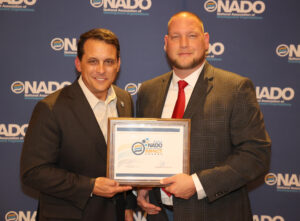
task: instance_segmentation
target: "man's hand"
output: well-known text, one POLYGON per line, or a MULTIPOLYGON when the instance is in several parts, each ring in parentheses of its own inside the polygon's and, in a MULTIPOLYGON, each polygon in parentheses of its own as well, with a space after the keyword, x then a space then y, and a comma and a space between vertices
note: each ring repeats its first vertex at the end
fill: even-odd
POLYGON ((196 188, 194 184, 193 180, 191 176, 186 174, 177 174, 177 175, 163 179, 159 182, 162 184, 169 184, 169 186, 165 187, 166 191, 167 191, 173 194, 174 196, 185 199, 189 199, 190 197, 196 193, 196 188))
POLYGON ((149 189, 141 189, 137 190, 137 202, 140 207, 150 215, 157 214, 161 211, 161 208, 156 206, 153 204, 149 203, 149 189))
POLYGON ((96 178, 94 187, 93 192, 93 194, 100 196, 109 198, 113 197, 116 193, 127 191, 132 189, 132 187, 130 186, 120 186, 118 182, 115 181, 108 178, 103 177, 100 177, 96 178))
POLYGON ((133 214, 133 210, 129 209, 126 209, 125 212, 125 221, 134 221, 133 214))

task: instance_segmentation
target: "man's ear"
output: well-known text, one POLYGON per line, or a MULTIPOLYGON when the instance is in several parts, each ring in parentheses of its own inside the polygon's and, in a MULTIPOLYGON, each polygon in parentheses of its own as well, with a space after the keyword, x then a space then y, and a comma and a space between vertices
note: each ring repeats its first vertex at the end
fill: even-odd
POLYGON ((168 35, 165 35, 164 40, 164 51, 166 52, 167 45, 168 35))
POLYGON ((75 66, 77 71, 81 73, 81 63, 78 57, 78 55, 75 59, 75 66))
POLYGON ((118 61, 118 67, 117 72, 119 72, 121 64, 121 58, 119 56, 118 61))
POLYGON ((204 34, 205 48, 207 52, 209 49, 209 34, 210 33, 206 32, 204 34))

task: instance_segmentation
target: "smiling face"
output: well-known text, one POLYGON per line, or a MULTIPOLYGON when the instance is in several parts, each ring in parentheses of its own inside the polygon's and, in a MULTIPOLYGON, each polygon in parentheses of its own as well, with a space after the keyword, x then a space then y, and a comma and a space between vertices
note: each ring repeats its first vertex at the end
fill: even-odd
POLYGON ((175 72, 179 77, 184 78, 200 67, 203 63, 205 59, 205 54, 209 47, 209 37, 208 33, 204 33, 202 23, 194 16, 187 13, 182 13, 172 17, 169 23, 168 30, 168 35, 165 36, 165 50, 171 65, 175 72))
POLYGON ((80 61, 78 57, 75 60, 76 70, 81 73, 83 81, 87 87, 97 98, 101 100, 105 100, 107 95, 108 90, 112 84, 115 80, 120 67, 120 59, 117 58, 117 50, 115 46, 111 44, 108 44, 103 41, 94 39, 88 39, 84 44, 83 48, 84 53, 80 61))

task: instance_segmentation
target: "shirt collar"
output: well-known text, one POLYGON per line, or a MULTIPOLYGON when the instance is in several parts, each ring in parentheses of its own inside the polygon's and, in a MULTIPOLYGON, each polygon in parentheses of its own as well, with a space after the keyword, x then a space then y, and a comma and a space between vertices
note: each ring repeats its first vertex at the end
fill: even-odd
POLYGON ((80 86, 92 109, 94 109, 97 104, 100 103, 104 103, 106 105, 110 103, 111 102, 116 100, 116 95, 114 90, 112 86, 108 89, 108 93, 105 101, 100 100, 89 90, 85 84, 82 79, 82 76, 80 75, 78 82, 80 86))
POLYGON ((187 82, 189 87, 190 85, 193 89, 203 69, 205 62, 203 62, 203 64, 196 70, 188 76, 186 78, 182 79, 181 79, 174 73, 174 69, 173 71, 172 82, 171 82, 173 86, 174 87, 178 87, 178 82, 179 80, 183 80, 187 82))

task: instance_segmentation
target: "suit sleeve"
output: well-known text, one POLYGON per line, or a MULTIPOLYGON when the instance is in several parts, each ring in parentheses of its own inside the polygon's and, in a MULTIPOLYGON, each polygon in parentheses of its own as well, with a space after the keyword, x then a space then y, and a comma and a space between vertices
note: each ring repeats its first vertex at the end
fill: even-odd
MULTIPOLYGON (((271 142, 264 125, 263 116, 258 105, 253 84, 249 79, 243 79, 238 85, 233 100, 233 106, 230 119, 229 118, 230 124, 230 139, 232 146, 232 151, 223 163, 213 168, 200 171, 197 174, 203 186, 209 201, 213 201, 235 190, 244 186, 251 181, 265 173, 269 167, 271 142)), ((220 147, 216 147, 221 151, 220 147)))
POLYGON ((27 185, 43 193, 69 202, 80 209, 84 208, 92 191, 94 183, 93 179, 62 169, 58 167, 60 154, 60 149, 61 133, 60 128, 50 107, 44 102, 39 102, 34 109, 25 138, 21 158, 20 169, 22 182, 27 185))

